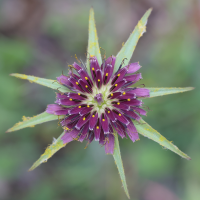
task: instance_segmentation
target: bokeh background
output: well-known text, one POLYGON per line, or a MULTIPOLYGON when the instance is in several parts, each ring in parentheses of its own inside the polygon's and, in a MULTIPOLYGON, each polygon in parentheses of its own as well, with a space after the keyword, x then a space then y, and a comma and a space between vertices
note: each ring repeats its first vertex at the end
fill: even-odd
POLYGON ((119 50, 130 34, 137 22, 148 8, 152 7, 153 11, 148 22, 147 31, 140 40, 132 58, 134 62, 139 61, 142 67, 143 80, 139 81, 149 87, 181 87, 192 86, 196 89, 190 92, 148 99, 144 102, 151 110, 144 119, 168 139, 174 143, 191 157, 191 161, 185 160, 154 142, 140 135, 140 140, 134 143, 129 139, 120 140, 121 151, 129 189, 132 200, 198 200, 200 195, 200 114, 199 109, 200 91, 200 0, 101 0, 103 1, 77 0, 0 0, 0 7, 0 200, 94 200, 126 199, 118 173, 112 156, 105 154, 104 149, 95 141, 85 149, 86 143, 72 142, 62 149, 46 163, 29 173, 28 168, 37 160, 54 137, 58 137, 62 131, 56 121, 38 125, 34 128, 28 128, 15 132, 6 134, 5 131, 21 119, 23 115, 32 116, 44 111, 47 104, 53 103, 55 99, 55 92, 48 88, 9 76, 10 73, 23 73, 53 79, 63 73, 68 74, 67 66, 75 61, 75 54, 85 62, 85 58, 88 36, 88 18, 90 6, 94 7, 100 46, 106 50, 106 55, 116 55, 119 50))

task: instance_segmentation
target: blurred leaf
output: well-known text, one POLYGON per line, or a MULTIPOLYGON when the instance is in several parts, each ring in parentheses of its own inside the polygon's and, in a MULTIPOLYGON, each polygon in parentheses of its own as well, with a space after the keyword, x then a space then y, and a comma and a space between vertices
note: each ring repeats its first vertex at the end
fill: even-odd
MULTIPOLYGON (((15 124, 12 128, 8 129, 7 132, 10 132, 22 129, 28 127, 34 127, 35 125, 50 121, 54 120, 58 120, 58 116, 56 115, 54 115, 44 112, 36 116, 32 117, 27 117, 23 116, 23 122, 19 122, 15 124)), ((59 118, 63 118, 65 116, 59 116, 59 118)))
POLYGON ((149 9, 143 16, 139 22, 138 23, 134 30, 131 34, 127 41, 126 42, 122 47, 120 51, 118 53, 116 57, 116 60, 114 68, 114 74, 117 71, 123 60, 124 58, 124 65, 127 66, 131 58, 136 46, 139 39, 143 34, 145 31, 146 33, 146 26, 148 18, 152 10, 153 9, 149 9))
POLYGON ((115 163, 117 166, 119 173, 123 186, 125 192, 128 198, 130 199, 130 198, 126 182, 126 180, 123 166, 123 162, 122 162, 120 150, 118 138, 118 134, 116 133, 114 134, 115 138, 115 147, 113 156, 115 161, 115 163))
POLYGON ((59 90, 57 91, 65 93, 68 92, 74 92, 72 91, 66 87, 60 84, 55 80, 48 79, 36 77, 35 76, 31 76, 23 74, 13 73, 14 74, 10 74, 10 75, 18 78, 25 79, 29 80, 31 83, 34 82, 41 85, 51 88, 55 90, 59 90))
POLYGON ((93 8, 90 9, 89 20, 89 37, 88 42, 87 59, 87 70, 90 74, 91 73, 90 70, 89 60, 90 56, 96 56, 99 64, 100 66, 102 63, 101 53, 100 50, 98 40, 97 32, 95 22, 94 16, 94 12, 93 8))
POLYGON ((34 170, 37 167, 41 164, 45 162, 47 162, 47 160, 51 157, 59 150, 65 146, 67 145, 62 143, 64 142, 61 139, 61 138, 65 133, 64 131, 59 137, 59 138, 54 140, 52 144, 48 147, 47 148, 45 151, 40 157, 32 166, 29 170, 30 171, 34 170))
POLYGON ((195 88, 192 87, 187 87, 183 88, 145 88, 150 90, 150 97, 162 96, 165 95, 177 93, 180 93, 192 90, 195 88))
POLYGON ((178 147, 172 144, 172 142, 167 140, 166 138, 159 133, 149 125, 142 119, 141 119, 139 124, 136 124, 134 120, 133 121, 139 133, 148 138, 153 140, 158 143, 165 148, 166 148, 174 152, 184 158, 188 160, 191 160, 191 158, 187 155, 178 149, 178 147))

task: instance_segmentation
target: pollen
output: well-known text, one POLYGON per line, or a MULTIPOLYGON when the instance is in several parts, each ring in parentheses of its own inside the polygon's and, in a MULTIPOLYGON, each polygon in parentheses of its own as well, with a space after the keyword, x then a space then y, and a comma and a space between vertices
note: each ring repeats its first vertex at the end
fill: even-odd
POLYGON ((116 75, 119 77, 120 75, 121 74, 116 75))
POLYGON ((115 86, 116 88, 118 84, 115 84, 115 86))
POLYGON ((78 93, 79 96, 82 94, 78 93))
POLYGON ((110 113, 110 111, 107 112, 110 113))
POLYGON ((101 120, 104 121, 105 121, 105 119, 101 120))
POLYGON ((84 116, 83 120, 84 122, 86 118, 84 116))
POLYGON ((98 126, 95 128, 99 129, 99 126, 98 126))
POLYGON ((93 71, 96 69, 92 68, 93 71))
POLYGON ((100 82, 100 79, 98 79, 98 82, 100 82))
POLYGON ((86 88, 89 88, 87 87, 89 86, 85 85, 86 88))
POLYGON ((116 104, 120 105, 120 102, 119 102, 116 104))
POLYGON ((119 115, 120 116, 121 116, 120 112, 119 115))
POLYGON ((96 115, 92 115, 93 119, 95 116, 96 115))
POLYGON ((127 94, 125 93, 127 92, 123 92, 123 95, 127 94))
POLYGON ((85 80, 88 80, 87 76, 86 78, 85 76, 85 80))
POLYGON ((71 97, 69 100, 72 101, 71 97))
POLYGON ((130 101, 130 99, 126 99, 129 101, 130 101))
POLYGON ((80 108, 81 108, 81 106, 77 107, 80 108))
POLYGON ((107 72, 105 76, 108 76, 108 74, 107 72))
POLYGON ((111 96, 113 96, 113 93, 111 93, 111 96))
POLYGON ((87 107, 90 107, 88 104, 87 107))
POLYGON ((77 85, 80 83, 76 82, 77 85))

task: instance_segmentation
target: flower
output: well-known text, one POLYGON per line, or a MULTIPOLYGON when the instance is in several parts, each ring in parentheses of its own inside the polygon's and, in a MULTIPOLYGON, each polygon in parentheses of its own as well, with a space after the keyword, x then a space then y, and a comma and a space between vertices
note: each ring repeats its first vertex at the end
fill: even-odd
POLYGON ((66 132, 61 138, 64 144, 71 142, 73 140, 83 141, 85 139, 91 143, 94 138, 102 145, 105 145, 105 149, 106 153, 114 154, 114 135, 113 128, 122 138, 127 137, 126 132, 133 142, 139 139, 138 133, 131 119, 138 121, 141 119, 140 115, 146 115, 146 111, 141 108, 142 104, 141 97, 149 97, 150 93, 149 89, 133 87, 134 84, 142 78, 141 73, 133 74, 140 69, 139 63, 132 63, 126 66, 122 67, 122 65, 118 66, 117 72, 113 73, 116 57, 112 56, 108 57, 100 66, 96 57, 97 56, 90 56, 89 60, 90 66, 90 70, 92 77, 90 77, 85 66, 75 63, 71 66, 70 75, 68 76, 62 75, 57 78, 57 81, 72 91, 68 93, 57 93, 57 97, 56 104, 51 104, 47 106, 46 113, 57 115, 67 115, 60 123, 66 132), (78 74, 78 75, 73 72, 73 68, 78 74))
POLYGON ((101 145, 105 145, 105 150, 107 154, 113 154, 114 159, 117 166, 124 190, 129 199, 129 195, 119 147, 118 134, 123 138, 129 136, 133 142, 139 139, 138 133, 153 140, 168 149, 176 153, 182 157, 190 160, 190 157, 181 151, 173 144, 155 130, 142 119, 140 115, 146 115, 146 111, 142 107, 142 98, 153 97, 182 92, 195 89, 191 87, 181 88, 148 88, 134 87, 134 84, 142 78, 141 73, 134 73, 140 69, 139 63, 129 63, 135 48, 139 39, 146 30, 147 21, 152 9, 148 10, 141 19, 122 48, 116 56, 111 56, 102 62, 94 18, 94 12, 91 8, 89 22, 89 35, 87 61, 86 65, 74 63, 70 68, 69 76, 62 75, 55 80, 51 80, 22 74, 10 74, 13 76, 43 85, 58 91, 57 96, 56 104, 49 104, 45 112, 31 118, 23 117, 23 122, 19 122, 6 132, 15 131, 27 127, 31 127, 38 124, 53 120, 59 119, 64 131, 58 138, 53 140, 53 142, 33 165, 30 169, 31 171, 47 160, 68 143, 74 140, 78 140, 82 142, 85 138, 90 143, 94 140, 98 140, 101 145))

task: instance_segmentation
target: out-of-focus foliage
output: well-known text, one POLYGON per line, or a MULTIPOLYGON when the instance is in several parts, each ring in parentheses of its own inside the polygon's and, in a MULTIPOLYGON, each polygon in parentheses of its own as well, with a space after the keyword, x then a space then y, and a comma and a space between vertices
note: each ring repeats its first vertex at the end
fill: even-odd
POLYGON ((55 93, 50 89, 9 76, 10 73, 18 73, 53 79, 63 73, 68 74, 67 65, 75 61, 74 54, 84 61, 87 49, 88 19, 88 13, 92 3, 94 8, 100 46, 106 50, 106 55, 117 54, 137 22, 148 8, 153 7, 153 12, 148 21, 147 30, 139 42, 133 56, 132 61, 139 62, 143 66, 141 70, 144 79, 138 84, 143 83, 148 87, 184 87, 191 86, 197 88, 190 92, 171 95, 143 100, 150 110, 144 120, 148 123, 190 156, 193 160, 187 161, 159 145, 141 136, 139 141, 133 144, 130 140, 119 140, 130 196, 136 200, 159 200, 198 199, 200 195, 199 189, 200 185, 200 144, 200 115, 199 111, 200 93, 200 70, 199 66, 200 38, 200 4, 196 0, 188 1, 184 0, 170 1, 165 0, 123 1, 95 1, 85 0, 69 1, 59 0, 55 1, 23 0, 1 0, 0 5, 0 157, 0 199, 8 200, 17 199, 23 200, 88 199, 126 199, 123 189, 119 190, 121 184, 116 167, 111 156, 105 155, 104 149, 94 142, 85 149, 86 143, 72 142, 62 149, 45 164, 31 172, 27 171, 33 163, 44 151, 48 145, 52 143, 53 137, 57 138, 62 133, 62 129, 54 121, 11 133, 4 133, 8 128, 21 119, 23 115, 32 116, 43 112, 48 104, 53 103, 55 99, 55 93))

